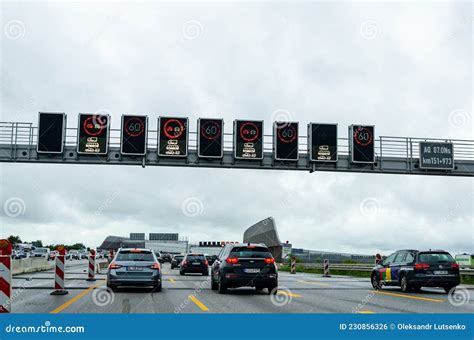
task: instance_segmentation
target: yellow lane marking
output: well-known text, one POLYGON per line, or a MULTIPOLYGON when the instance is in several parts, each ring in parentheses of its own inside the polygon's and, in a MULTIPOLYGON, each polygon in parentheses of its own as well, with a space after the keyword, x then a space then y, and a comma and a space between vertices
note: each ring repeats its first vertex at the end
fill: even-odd
POLYGON ((309 284, 314 284, 324 286, 329 286, 329 284, 317 282, 312 281, 308 281, 298 280, 298 282, 309 284))
POLYGON ((445 300, 436 299, 430 298, 426 298, 422 297, 414 296, 403 294, 387 292, 377 291, 371 291, 377 294, 381 294, 393 296, 406 298, 420 300, 434 302, 445 302, 445 300))
POLYGON ((91 291, 96 288, 102 285, 104 280, 100 280, 103 281, 99 283, 90 287, 84 291, 77 295, 72 298, 50 312, 50 314, 55 314, 59 313, 71 305, 75 302, 80 299, 86 295, 91 291))
POLYGON ((285 291, 277 291, 277 294, 280 295, 284 295, 294 297, 302 297, 301 295, 285 291))
POLYGON ((171 278, 169 278, 169 281, 173 283, 176 283, 175 279, 171 278))
POLYGON ((372 311, 366 310, 361 310, 356 313, 363 314, 376 314, 372 311))
POLYGON ((199 300, 193 295, 189 295, 188 298, 190 300, 196 304, 202 311, 209 311, 208 307, 206 306, 199 300))

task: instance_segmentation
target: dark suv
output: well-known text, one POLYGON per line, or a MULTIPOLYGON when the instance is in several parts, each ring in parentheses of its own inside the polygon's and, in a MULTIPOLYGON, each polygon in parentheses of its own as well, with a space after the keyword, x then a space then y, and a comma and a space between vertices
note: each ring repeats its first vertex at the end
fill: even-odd
POLYGON ((212 290, 217 290, 222 294, 227 292, 227 288, 234 288, 246 286, 255 287, 258 292, 267 287, 269 294, 276 294, 278 283, 278 276, 275 261, 268 248, 262 244, 252 244, 230 244, 225 246, 220 252, 211 269, 211 286, 212 290))
POLYGON ((403 292, 407 292, 411 290, 418 291, 423 287, 442 287, 447 293, 454 287, 460 284, 459 266, 448 252, 441 250, 417 251, 419 250, 399 250, 389 256, 383 261, 372 269, 371 278, 372 285, 375 289, 379 289, 383 286, 400 286, 403 292))
POLYGON ((209 275, 209 271, 208 262, 204 254, 199 254, 193 253, 191 254, 187 254, 184 258, 181 263, 180 270, 180 275, 184 275, 188 273, 202 273, 202 275, 207 276, 209 275))
POLYGON ((174 255, 171 261, 171 269, 173 269, 179 267, 180 267, 182 261, 184 257, 184 255, 174 255))

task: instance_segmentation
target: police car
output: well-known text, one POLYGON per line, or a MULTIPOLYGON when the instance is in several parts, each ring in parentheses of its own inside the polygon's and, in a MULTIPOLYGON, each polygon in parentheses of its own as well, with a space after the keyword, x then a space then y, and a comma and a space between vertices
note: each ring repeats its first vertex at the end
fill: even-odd
POLYGON ((399 250, 389 256, 384 260, 373 268, 371 274, 371 281, 373 288, 379 289, 385 286, 400 286, 403 292, 414 291, 418 291, 423 287, 443 287, 447 294, 453 288, 460 284, 460 279, 459 266, 448 252, 441 250, 433 250, 423 251, 408 249, 410 250, 399 250))

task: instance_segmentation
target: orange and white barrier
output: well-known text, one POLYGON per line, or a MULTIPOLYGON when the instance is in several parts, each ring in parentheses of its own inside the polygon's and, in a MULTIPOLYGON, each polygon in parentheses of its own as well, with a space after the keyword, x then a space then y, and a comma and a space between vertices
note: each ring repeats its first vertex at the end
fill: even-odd
POLYGON ((0 313, 10 313, 11 311, 12 282, 11 261, 12 246, 10 242, 3 238, 0 242, 0 313))
POLYGON ((296 274, 296 259, 297 258, 293 257, 291 259, 291 264, 290 273, 292 274, 296 274))
POLYGON ((88 277, 87 281, 95 281, 95 262, 96 254, 95 250, 91 249, 90 252, 89 256, 88 271, 88 277))
POLYGON ((328 259, 324 259, 323 268, 323 277, 330 277, 329 272, 329 261, 328 259))
POLYGON ((68 292, 65 288, 64 277, 65 279, 65 248, 62 246, 58 246, 58 253, 55 258, 55 279, 54 286, 55 290, 50 294, 53 295, 64 295, 68 294, 68 292))

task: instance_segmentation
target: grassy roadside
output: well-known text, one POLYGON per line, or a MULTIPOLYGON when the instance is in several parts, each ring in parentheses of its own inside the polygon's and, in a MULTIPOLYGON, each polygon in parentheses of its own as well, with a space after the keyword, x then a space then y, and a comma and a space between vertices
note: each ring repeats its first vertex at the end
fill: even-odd
MULTIPOLYGON (((337 269, 331 269, 329 274, 338 275, 342 275, 346 276, 357 277, 370 278, 370 271, 355 270, 337 269)), ((323 274, 323 270, 314 268, 305 268, 300 265, 296 265, 296 271, 298 272, 318 274, 323 274)), ((474 284, 474 277, 471 275, 461 275, 461 284, 474 284)), ((279 266, 279 271, 285 271, 289 272, 290 270, 289 265, 279 266)))

